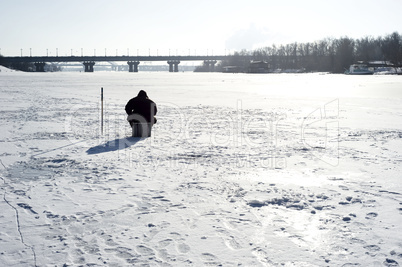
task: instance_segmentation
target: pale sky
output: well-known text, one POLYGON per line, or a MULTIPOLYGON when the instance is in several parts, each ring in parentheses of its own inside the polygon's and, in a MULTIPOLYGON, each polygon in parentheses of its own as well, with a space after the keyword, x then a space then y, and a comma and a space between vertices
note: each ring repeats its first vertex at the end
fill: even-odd
POLYGON ((402 0, 241 0, 168 0, 8 0, 0 0, 0 53, 6 56, 21 56, 21 50, 24 56, 56 55, 56 48, 59 56, 72 55, 127 55, 177 55, 200 54, 219 55, 243 49, 249 50, 274 44, 285 44, 295 42, 312 42, 329 37, 337 38, 347 36, 356 39, 366 36, 384 36, 396 31, 402 34, 402 0))

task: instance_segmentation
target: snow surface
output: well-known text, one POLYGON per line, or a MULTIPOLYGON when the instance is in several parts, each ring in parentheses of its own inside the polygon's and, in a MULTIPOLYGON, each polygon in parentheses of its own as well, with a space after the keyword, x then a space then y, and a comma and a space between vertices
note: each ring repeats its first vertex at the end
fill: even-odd
POLYGON ((315 74, 276 74, 262 75, 187 73, 116 73, 106 72, 84 73, 37 73, 0 72, 0 157, 1 161, 0 192, 0 266, 397 266, 402 263, 402 189, 401 177, 402 127, 402 76, 358 76, 315 74), (144 139, 132 138, 124 110, 125 103, 142 89, 158 104, 158 123, 153 127, 152 137, 144 139), (100 128, 100 87, 105 90, 103 135, 100 128))
POLYGON ((17 70, 13 70, 0 65, 0 72, 14 72, 17 70))

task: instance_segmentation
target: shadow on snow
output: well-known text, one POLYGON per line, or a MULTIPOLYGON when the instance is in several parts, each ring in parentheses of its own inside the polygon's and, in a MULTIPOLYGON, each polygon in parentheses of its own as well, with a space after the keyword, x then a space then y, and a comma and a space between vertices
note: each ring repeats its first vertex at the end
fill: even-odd
POLYGON ((121 138, 106 142, 107 143, 101 144, 90 148, 85 152, 90 155, 93 154, 98 154, 102 153, 115 151, 125 149, 132 146, 138 142, 143 138, 140 137, 127 137, 125 138, 121 138))

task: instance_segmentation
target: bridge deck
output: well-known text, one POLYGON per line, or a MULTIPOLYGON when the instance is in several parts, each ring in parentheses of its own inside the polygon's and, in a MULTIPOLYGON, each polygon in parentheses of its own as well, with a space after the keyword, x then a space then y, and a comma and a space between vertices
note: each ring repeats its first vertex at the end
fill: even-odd
POLYGON ((31 62, 91 62, 114 61, 168 61, 172 60, 179 61, 192 61, 215 60, 223 60, 229 58, 229 56, 216 55, 218 56, 46 56, 12 57, 0 57, 0 62, 10 63, 31 62))

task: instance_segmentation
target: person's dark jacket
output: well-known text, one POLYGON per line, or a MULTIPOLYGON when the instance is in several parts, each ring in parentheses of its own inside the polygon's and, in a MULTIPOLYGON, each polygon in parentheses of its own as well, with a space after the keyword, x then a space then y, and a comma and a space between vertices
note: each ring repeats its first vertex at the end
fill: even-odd
POLYGON ((135 97, 128 101, 128 102, 125 107, 125 110, 128 115, 137 114, 141 116, 149 123, 156 123, 156 118, 154 117, 157 113, 157 109, 156 105, 152 100, 148 98, 147 93, 142 90, 138 93, 137 97, 135 97))

